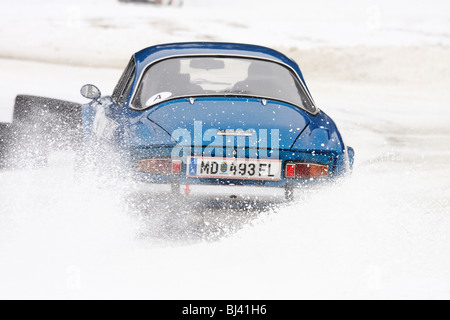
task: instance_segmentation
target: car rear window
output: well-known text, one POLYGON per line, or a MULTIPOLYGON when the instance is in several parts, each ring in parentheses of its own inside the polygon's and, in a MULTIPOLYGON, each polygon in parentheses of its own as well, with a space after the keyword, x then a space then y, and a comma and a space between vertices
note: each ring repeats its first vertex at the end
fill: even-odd
POLYGON ((133 99, 132 104, 133 109, 142 110, 151 107, 167 99, 182 97, 209 96, 250 96, 284 101, 302 108, 309 112, 314 113, 316 109, 296 75, 289 68, 274 62, 264 60, 233 57, 191 57, 189 58, 172 58, 155 63, 144 72, 133 99))

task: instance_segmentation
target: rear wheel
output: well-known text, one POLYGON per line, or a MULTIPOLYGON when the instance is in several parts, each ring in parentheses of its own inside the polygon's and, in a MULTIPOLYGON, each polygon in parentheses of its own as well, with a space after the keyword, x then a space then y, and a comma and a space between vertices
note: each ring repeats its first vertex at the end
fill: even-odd
POLYGON ((294 186, 289 184, 285 187, 285 197, 286 201, 290 202, 294 201, 295 198, 294 193, 294 186))

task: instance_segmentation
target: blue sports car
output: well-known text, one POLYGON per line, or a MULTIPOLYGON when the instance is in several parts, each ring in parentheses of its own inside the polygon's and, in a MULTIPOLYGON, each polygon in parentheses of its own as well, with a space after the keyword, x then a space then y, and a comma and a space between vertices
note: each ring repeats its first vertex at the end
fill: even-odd
MULTIPOLYGON (((134 54, 111 96, 102 97, 99 89, 93 85, 85 85, 80 92, 92 102, 82 106, 65 102, 54 102, 47 113, 53 122, 57 119, 66 132, 73 132, 61 142, 59 137, 56 145, 75 144, 85 164, 95 164, 96 168, 118 168, 129 178, 151 192, 171 194, 178 197, 219 199, 258 200, 292 199, 294 190, 336 179, 352 170, 354 150, 346 146, 333 120, 316 106, 297 64, 283 54, 265 47, 243 44, 198 42, 167 44, 150 47, 134 54)), ((16 106, 16 110, 27 109, 25 101, 16 106)), ((48 136, 52 131, 41 129, 40 136, 48 136)), ((49 148, 39 148, 44 158, 49 148)), ((3 130, 12 130, 4 125, 3 130)))

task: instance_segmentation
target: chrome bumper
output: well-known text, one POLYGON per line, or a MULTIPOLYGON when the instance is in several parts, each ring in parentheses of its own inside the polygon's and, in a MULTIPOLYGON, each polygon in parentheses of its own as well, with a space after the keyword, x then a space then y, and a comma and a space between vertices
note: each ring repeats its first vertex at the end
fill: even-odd
POLYGON ((251 186, 239 186, 217 185, 182 185, 180 188, 180 194, 188 198, 205 198, 219 200, 227 199, 232 200, 242 200, 271 201, 284 200, 286 196, 286 191, 282 188, 259 187, 251 186))
POLYGON ((135 190, 139 192, 143 192, 151 194, 177 194, 188 199, 226 200, 247 201, 284 201, 286 198, 286 190, 283 188, 249 186, 212 185, 199 185, 189 184, 174 186, 167 184, 155 184, 139 183, 135 190))

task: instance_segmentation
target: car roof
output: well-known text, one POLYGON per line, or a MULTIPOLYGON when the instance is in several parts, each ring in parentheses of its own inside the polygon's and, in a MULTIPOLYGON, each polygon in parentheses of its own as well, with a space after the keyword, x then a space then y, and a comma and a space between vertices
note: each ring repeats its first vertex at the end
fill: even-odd
POLYGON ((265 47, 256 45, 235 43, 211 42, 186 42, 182 43, 175 43, 163 44, 150 47, 137 52, 134 56, 136 62, 137 72, 139 74, 144 71, 147 66, 157 61, 164 59, 173 57, 199 55, 213 55, 240 56, 270 60, 276 62, 287 65, 295 71, 299 76, 304 85, 306 86, 301 70, 295 62, 283 54, 275 50, 265 47))

